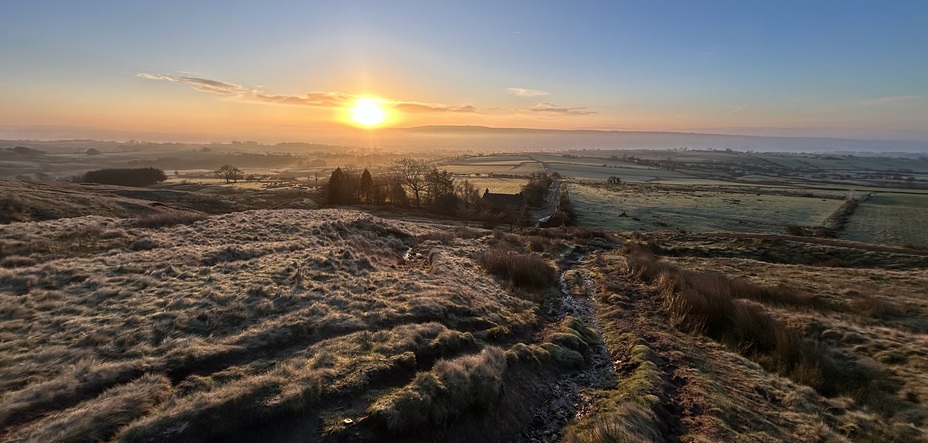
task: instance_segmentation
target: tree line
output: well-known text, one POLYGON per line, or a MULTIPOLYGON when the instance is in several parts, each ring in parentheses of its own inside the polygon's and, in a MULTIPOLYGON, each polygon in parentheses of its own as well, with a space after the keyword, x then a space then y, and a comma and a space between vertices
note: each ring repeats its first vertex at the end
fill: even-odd
POLYGON ((167 178, 163 170, 151 167, 145 168, 121 168, 103 169, 86 172, 78 181, 90 183, 95 183, 124 186, 142 187, 165 181, 167 178))
POLYGON ((480 190, 468 180, 456 180, 452 173, 419 160, 405 158, 395 162, 385 173, 375 176, 367 169, 360 170, 338 167, 331 173, 325 192, 328 205, 366 204, 407 208, 417 208, 441 214, 472 220, 494 220, 513 223, 518 222, 521 215, 518 211, 511 211, 487 206, 482 200, 480 190))

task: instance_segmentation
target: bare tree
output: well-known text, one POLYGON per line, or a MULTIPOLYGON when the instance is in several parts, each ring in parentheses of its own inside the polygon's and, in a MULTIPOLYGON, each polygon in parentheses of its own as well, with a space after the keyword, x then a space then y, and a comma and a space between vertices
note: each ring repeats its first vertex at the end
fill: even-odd
POLYGON ((468 180, 455 181, 455 193, 463 204, 467 206, 475 207, 479 205, 481 201, 481 194, 475 185, 468 180))
POLYGON ((427 176, 429 168, 426 162, 408 158, 404 158, 397 161, 394 167, 394 170, 401 184, 407 188, 414 196, 416 207, 421 207, 422 195, 427 187, 427 176))
POLYGON ((218 178, 226 179, 226 183, 236 182, 244 177, 244 173, 236 167, 227 164, 222 166, 213 173, 218 178))

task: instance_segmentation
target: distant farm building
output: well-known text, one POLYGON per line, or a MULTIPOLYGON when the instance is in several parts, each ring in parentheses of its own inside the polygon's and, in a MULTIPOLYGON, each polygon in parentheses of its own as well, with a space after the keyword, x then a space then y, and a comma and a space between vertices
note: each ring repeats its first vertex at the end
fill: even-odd
POLYGON ((489 192, 488 187, 482 197, 483 201, 491 208, 502 211, 511 211, 520 214, 524 212, 526 207, 524 197, 522 193, 513 194, 493 193, 489 192))

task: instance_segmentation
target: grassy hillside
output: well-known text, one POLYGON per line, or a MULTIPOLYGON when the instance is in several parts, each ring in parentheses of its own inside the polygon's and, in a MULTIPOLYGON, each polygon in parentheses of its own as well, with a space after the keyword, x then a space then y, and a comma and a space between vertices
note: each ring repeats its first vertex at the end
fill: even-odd
MULTIPOLYGON (((357 212, 281 210, 236 213, 161 227, 138 227, 137 221, 93 216, 2 226, 0 238, 7 252, 0 275, 0 426, 5 441, 197 441, 213 439, 288 439, 301 434, 332 441, 351 437, 371 441, 391 435, 428 440, 444 435, 455 440, 515 438, 534 416, 527 404, 542 402, 548 394, 540 387, 563 372, 582 367, 595 337, 579 321, 542 319, 539 305, 555 293, 556 273, 521 237, 432 224, 388 221, 357 212), (413 432, 425 428, 437 430, 426 436, 413 432)), ((549 239, 538 239, 534 247, 558 249, 549 239)))
POLYGON ((208 216, 203 208, 222 200, 235 208, 305 198, 302 194, 273 199, 263 194, 237 194, 228 199, 195 189, 134 189, 110 187, 91 192, 74 185, 51 187, 23 182, 23 192, 9 195, 33 208, 66 211, 68 201, 93 215, 0 225, 0 440, 18 442, 77 441, 569 441, 739 441, 926 441, 928 418, 928 250, 830 239, 754 233, 698 233, 691 230, 606 234, 581 230, 528 228, 510 233, 470 228, 439 221, 387 219, 352 210, 257 210, 208 216), (129 200, 154 212, 118 212, 129 200))
POLYGON ((316 208, 318 197, 309 191, 296 189, 255 190, 194 184, 159 185, 143 188, 61 182, 6 180, 0 179, 0 224, 19 222, 51 220, 60 218, 93 215, 112 217, 141 217, 165 213, 190 212, 216 214, 255 209, 269 209, 284 208, 303 209, 316 208))
POLYGON ((927 375, 928 323, 928 272, 922 258, 907 256, 905 252, 851 243, 826 245, 798 242, 777 248, 783 241, 769 243, 774 253, 790 248, 789 261, 735 247, 732 238, 672 236, 630 239, 620 250, 596 252, 573 270, 579 291, 597 300, 597 313, 613 363, 614 379, 600 389, 588 392, 594 403, 590 413, 568 427, 567 442, 616 441, 928 441, 927 375), (802 255, 811 256, 829 247, 841 252, 849 262, 795 263, 802 255), (740 256, 718 256, 716 252, 741 250, 740 256))

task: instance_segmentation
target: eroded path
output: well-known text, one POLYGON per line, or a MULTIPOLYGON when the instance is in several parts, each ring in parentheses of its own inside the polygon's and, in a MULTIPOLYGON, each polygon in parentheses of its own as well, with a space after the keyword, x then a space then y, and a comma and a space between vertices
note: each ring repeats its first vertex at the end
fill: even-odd
MULTIPOLYGON (((598 389, 610 383, 614 376, 610 355, 604 343, 590 349, 587 365, 582 369, 566 375, 545 387, 548 391, 548 401, 535 408, 531 424, 527 430, 523 432, 519 441, 528 442, 554 442, 562 440, 564 427, 574 419, 585 416, 591 411, 592 403, 591 390, 598 389)), ((553 321, 559 321, 569 316, 579 319, 586 324, 602 338, 602 330, 597 320, 593 288, 591 284, 589 271, 578 268, 578 264, 594 250, 600 249, 605 246, 577 247, 558 264, 561 272, 560 297, 548 306, 545 315, 553 321)))

